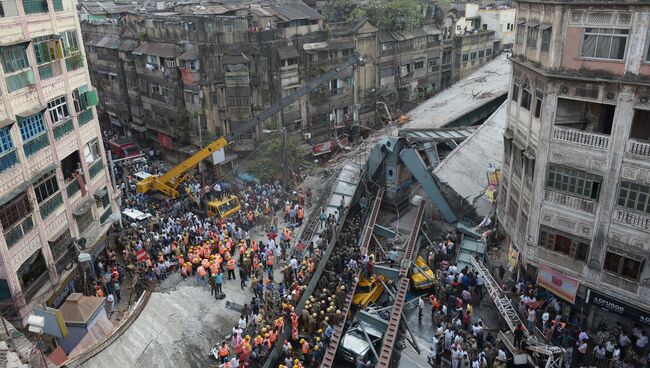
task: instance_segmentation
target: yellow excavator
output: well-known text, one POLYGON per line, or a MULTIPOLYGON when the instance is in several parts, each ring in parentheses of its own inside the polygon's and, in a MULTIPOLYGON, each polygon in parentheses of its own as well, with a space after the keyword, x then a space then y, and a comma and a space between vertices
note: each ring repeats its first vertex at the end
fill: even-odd
POLYGON ((203 160, 212 155, 212 153, 225 147, 230 143, 243 134, 259 125, 267 119, 318 87, 323 83, 331 80, 337 77, 346 70, 351 67, 364 64, 363 60, 359 55, 355 53, 347 60, 341 64, 331 69, 298 89, 289 95, 275 103, 268 109, 262 112, 247 122, 240 125, 226 138, 225 136, 219 138, 206 146, 167 172, 159 176, 153 175, 146 178, 138 182, 136 186, 136 190, 141 193, 146 193, 152 190, 158 191, 174 199, 178 198, 179 194, 179 188, 187 178, 189 171, 195 167, 203 160))

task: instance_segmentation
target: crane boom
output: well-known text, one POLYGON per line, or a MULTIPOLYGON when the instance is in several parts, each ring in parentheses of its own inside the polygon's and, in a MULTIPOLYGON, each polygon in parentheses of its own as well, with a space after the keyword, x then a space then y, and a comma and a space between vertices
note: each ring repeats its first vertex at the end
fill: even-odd
POLYGON ((363 60, 359 55, 355 53, 344 62, 331 69, 309 82, 292 93, 273 104, 266 110, 262 112, 248 121, 234 128, 228 138, 221 137, 206 146, 164 174, 159 176, 154 175, 146 178, 137 183, 136 187, 138 192, 145 193, 152 189, 157 190, 173 198, 177 198, 179 194, 178 188, 186 179, 189 171, 193 168, 200 162, 208 157, 214 152, 226 147, 231 142, 238 137, 257 126, 267 119, 307 94, 323 83, 336 77, 349 68, 356 65, 363 65, 363 60))

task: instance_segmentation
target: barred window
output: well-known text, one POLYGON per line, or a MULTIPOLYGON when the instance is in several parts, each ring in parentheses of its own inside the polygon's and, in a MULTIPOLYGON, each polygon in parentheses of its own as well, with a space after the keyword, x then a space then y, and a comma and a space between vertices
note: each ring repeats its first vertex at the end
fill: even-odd
POLYGON ((51 196, 58 192, 59 189, 55 171, 51 171, 43 176, 33 185, 36 197, 38 203, 42 203, 51 196))
POLYGON ((19 45, 4 47, 2 47, 2 61, 5 74, 6 73, 12 73, 12 72, 27 68, 30 66, 27 56, 26 51, 26 44, 21 44, 23 45, 19 45))
POLYGON ((617 204, 622 207, 646 213, 650 213, 650 187, 645 185, 638 184, 626 181, 621 181, 618 194, 618 199, 617 204))
POLYGON ((530 86, 528 82, 527 81, 523 83, 522 87, 522 91, 520 104, 524 109, 529 110, 530 110, 531 104, 531 99, 532 99, 530 86))
POLYGON ((511 96, 511 100, 517 102, 518 102, 519 98, 519 86, 521 82, 518 78, 513 78, 512 91, 511 96))
POLYGON ((637 281, 643 268, 644 260, 631 258, 627 256, 608 250, 605 257, 604 262, 603 269, 616 274, 625 278, 637 281))
POLYGON ((564 167, 556 165, 549 165, 547 172, 546 183, 546 187, 565 193, 597 200, 599 196, 599 191, 602 180, 602 177, 579 170, 564 167))
POLYGON ((35 138, 45 132, 45 126, 42 112, 38 113, 30 116, 20 121, 20 129, 21 135, 23 142, 27 142, 35 138))
POLYGON ((56 124, 65 120, 70 116, 65 95, 54 99, 48 102, 48 109, 50 117, 52 124, 56 124))
POLYGON ((536 27, 530 27, 528 28, 527 39, 527 48, 533 48, 533 49, 537 47, 537 43, 539 31, 540 30, 536 27))
POLYGON ((515 41, 517 45, 523 45, 525 32, 526 28, 523 24, 519 24, 517 27, 516 34, 516 39, 515 41))
POLYGON ((24 218, 31 214, 32 210, 32 207, 30 203, 26 192, 23 192, 4 205, 0 206, 0 222, 4 230, 7 231, 24 218))
POLYGON ((623 60, 627 41, 630 30, 597 28, 585 28, 583 39, 581 54, 583 57, 608 59, 623 60))
POLYGON ((542 36, 541 51, 544 52, 548 52, 550 48, 551 37, 552 33, 552 29, 550 28, 543 29, 542 36))
POLYGON ((10 150, 14 147, 12 139, 10 134, 10 130, 11 126, 9 126, 0 129, 0 155, 10 150))
POLYGON ((540 118, 543 99, 543 93, 540 91, 536 91, 535 94, 535 106, 534 117, 539 118, 540 118))
POLYGON ((463 54, 462 56, 462 60, 463 62, 467 62, 468 60, 468 54, 463 54))

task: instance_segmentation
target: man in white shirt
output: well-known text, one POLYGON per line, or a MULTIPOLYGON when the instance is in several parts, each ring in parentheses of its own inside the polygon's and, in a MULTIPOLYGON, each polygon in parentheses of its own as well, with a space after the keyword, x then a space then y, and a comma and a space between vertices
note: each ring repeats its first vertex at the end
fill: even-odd
POLYGON ((648 344, 648 337, 646 332, 645 331, 641 331, 636 341, 636 345, 637 351, 640 355, 642 355, 646 348, 648 344))
POLYGON ((544 311, 544 312, 542 315, 542 322, 543 332, 546 333, 548 329, 549 325, 549 323, 550 315, 548 311, 544 311))

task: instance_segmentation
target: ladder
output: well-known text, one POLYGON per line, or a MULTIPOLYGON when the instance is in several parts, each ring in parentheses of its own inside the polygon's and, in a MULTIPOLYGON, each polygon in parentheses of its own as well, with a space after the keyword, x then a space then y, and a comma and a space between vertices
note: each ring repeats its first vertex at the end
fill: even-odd
MULTIPOLYGON (((487 268, 481 261, 472 256, 471 263, 484 279, 484 284, 489 294, 497 309, 508 325, 512 333, 520 323, 526 332, 534 335, 534 331, 529 331, 522 322, 517 312, 513 306, 509 298, 500 287, 487 268)), ((546 344, 535 336, 535 343, 527 345, 527 349, 533 352, 548 356, 545 366, 545 368, 561 368, 564 351, 561 347, 546 344)))

